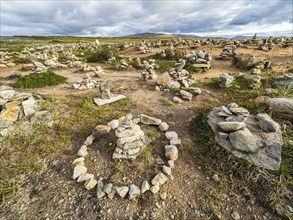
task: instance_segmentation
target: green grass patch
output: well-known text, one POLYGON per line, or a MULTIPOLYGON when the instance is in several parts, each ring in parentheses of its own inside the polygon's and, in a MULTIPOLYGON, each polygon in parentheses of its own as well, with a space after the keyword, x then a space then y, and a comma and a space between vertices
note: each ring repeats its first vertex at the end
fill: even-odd
MULTIPOLYGON (((105 123, 115 118, 119 118, 129 112, 131 107, 131 103, 129 99, 124 99, 107 106, 99 107, 93 103, 94 94, 91 95, 87 94, 83 96, 60 97, 55 99, 47 96, 43 97, 47 100, 42 108, 52 108, 52 117, 56 123, 51 128, 43 124, 36 125, 33 134, 28 134, 22 133, 0 139, 0 171, 1 175, 0 186, 0 207, 4 205, 14 193, 18 189, 18 185, 22 184, 23 179, 18 178, 22 173, 26 178, 30 175, 42 169, 44 158, 56 157, 61 151, 72 150, 71 145, 81 145, 85 139, 92 131, 96 125, 105 123), (55 100, 58 100, 58 105, 55 105, 55 100)), ((117 165, 117 170, 123 171, 122 165, 117 165)))
POLYGON ((156 72, 161 74, 165 72, 168 72, 170 69, 175 67, 175 62, 171 60, 156 60, 156 64, 160 67, 157 69, 156 68, 156 72))
POLYGON ((151 145, 149 143, 141 153, 139 157, 146 161, 150 161, 151 158, 153 154, 153 149, 151 145))
POLYGON ((51 71, 48 71, 44 72, 35 74, 31 74, 24 76, 22 76, 15 82, 14 87, 17 88, 39 88, 47 86, 55 86, 65 82, 67 79, 68 78, 59 75, 51 71))
POLYGON ((15 63, 28 63, 32 62, 30 58, 19 58, 17 59, 16 59, 12 62, 15 63))

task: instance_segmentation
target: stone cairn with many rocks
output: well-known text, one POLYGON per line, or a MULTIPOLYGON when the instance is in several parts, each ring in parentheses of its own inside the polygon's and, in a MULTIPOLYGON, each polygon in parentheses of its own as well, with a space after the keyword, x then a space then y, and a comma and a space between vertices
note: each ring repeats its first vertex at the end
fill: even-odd
POLYGON ((40 96, 36 98, 31 94, 27 93, 16 92, 12 87, 6 86, 0 86, 0 136, 4 136, 13 133, 17 133, 17 128, 15 127, 15 123, 21 121, 27 121, 30 119, 31 124, 27 124, 26 130, 29 131, 32 124, 39 121, 43 121, 47 120, 47 125, 52 126, 54 122, 49 118, 49 112, 45 110, 43 111, 39 111, 39 104, 42 100, 40 96))
MULTIPOLYGON (((73 166, 74 166, 72 179, 76 179, 78 183, 84 182, 84 186, 88 191, 96 187, 97 199, 100 199, 107 196, 109 199, 113 199, 116 195, 121 198, 128 197, 128 199, 133 199, 148 191, 156 195, 160 190, 162 185, 166 183, 169 178, 173 180, 172 169, 174 169, 174 163, 178 156, 178 150, 176 145, 181 144, 178 134, 174 131, 168 131, 169 127, 167 123, 155 118, 145 115, 140 115, 141 118, 133 119, 132 115, 129 114, 121 118, 113 120, 106 125, 98 125, 80 148, 77 154, 79 157, 72 162, 73 166), (125 147, 131 149, 137 149, 141 150, 147 143, 146 137, 139 127, 134 127, 140 123, 147 125, 157 125, 161 131, 165 132, 165 137, 170 140, 170 144, 165 146, 165 156, 168 160, 166 165, 163 160, 161 161, 162 171, 158 172, 150 181, 146 180, 142 181, 141 188, 133 183, 125 186, 114 186, 113 183, 105 183, 102 177, 95 178, 95 175, 90 173, 85 165, 85 160, 88 154, 88 147, 93 144, 94 140, 108 134, 111 130, 115 130, 115 133, 118 138, 117 142, 117 146, 112 158, 116 158, 116 154, 115 154, 117 147, 126 150, 125 147), (127 137, 121 137, 124 131, 127 137), (140 139, 136 138, 140 137, 140 139)), ((117 158, 134 159, 137 157, 119 157, 117 158)), ((166 193, 161 193, 160 196, 166 197, 166 193)), ((127 150, 126 154, 129 154, 127 150)))
POLYGON ((176 68, 173 68, 168 72, 163 73, 159 78, 158 76, 157 85, 155 88, 158 91, 168 91, 171 89, 179 89, 179 95, 182 97, 180 98, 176 96, 173 98, 173 102, 177 103, 181 103, 182 99, 187 100, 191 100, 194 94, 196 96, 200 94, 201 94, 201 92, 200 88, 194 87, 192 87, 192 84, 196 83, 196 81, 191 75, 184 67, 186 63, 186 59, 180 59, 178 64, 177 62, 176 64, 176 68), (189 90, 187 91, 180 88, 182 88, 189 90))
POLYGON ((145 148, 150 141, 149 139, 144 133, 141 129, 139 125, 135 124, 132 119, 132 115, 128 114, 129 115, 126 115, 121 123, 119 123, 118 119, 117 121, 113 121, 110 123, 111 124, 113 129, 116 125, 120 125, 116 128, 115 133, 116 137, 118 138, 117 142, 117 146, 113 154, 113 159, 136 159, 145 148))
POLYGON ((152 51, 151 45, 146 42, 144 38, 138 43, 137 48, 142 54, 151 53, 152 51))
POLYGON ((229 45, 225 45, 224 48, 223 47, 221 54, 215 59, 226 60, 233 60, 236 54, 236 50, 237 48, 235 44, 231 44, 229 45))
POLYGON ((249 114, 248 110, 242 107, 240 107, 235 103, 231 103, 226 106, 213 108, 208 115, 208 123, 212 129, 216 134, 216 139, 219 145, 225 149, 231 152, 234 156, 245 159, 253 163, 257 166, 272 170, 278 170, 280 166, 281 160, 282 136, 279 124, 274 121, 270 116, 264 113, 261 113, 255 116, 249 114))
POLYGON ((210 69, 211 65, 210 63, 212 59, 212 56, 208 53, 207 53, 205 49, 204 50, 200 50, 194 53, 185 55, 185 59, 192 63, 193 66, 197 68, 206 69, 210 69))
POLYGON ((143 68, 143 69, 139 71, 140 73, 140 79, 145 81, 148 80, 156 80, 158 77, 155 71, 156 66, 156 62, 155 59, 149 59, 148 61, 144 60, 142 64, 139 65, 143 68))

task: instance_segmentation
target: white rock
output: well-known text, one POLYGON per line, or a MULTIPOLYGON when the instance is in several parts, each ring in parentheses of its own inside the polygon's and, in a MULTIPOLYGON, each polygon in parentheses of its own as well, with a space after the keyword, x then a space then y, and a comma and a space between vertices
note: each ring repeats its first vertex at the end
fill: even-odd
POLYGON ((236 131, 241 129, 247 126, 246 125, 244 122, 219 122, 218 124, 221 129, 225 131, 236 131))
POLYGON ((158 173, 152 180, 152 182, 151 180, 152 185, 161 185, 165 183, 168 179, 168 177, 162 173, 158 173))
POLYGON ((177 138, 173 138, 172 140, 171 138, 170 144, 173 145, 177 145, 181 144, 181 140, 177 138))
POLYGON ((123 186, 121 187, 117 187, 116 190, 117 194, 121 197, 124 198, 127 194, 129 191, 129 187, 127 186, 123 186))
POLYGON ((174 138, 178 139, 178 134, 174 131, 169 131, 165 133, 166 138, 170 140, 174 138))
POLYGON ((106 194, 110 194, 112 190, 113 186, 113 184, 111 183, 107 183, 109 184, 105 184, 103 190, 106 194))
POLYGON ((78 182, 83 182, 88 180, 89 179, 94 178, 94 175, 92 174, 86 173, 81 174, 78 178, 77 181, 78 182))
POLYGON ((36 104, 36 102, 33 98, 29 98, 29 99, 22 102, 23 111, 25 115, 25 116, 29 116, 35 113, 36 112, 34 108, 36 104))
POLYGON ((184 101, 178 97, 174 96, 172 100, 174 103, 181 103, 184 101))
POLYGON ((77 155, 83 157, 87 156, 88 154, 86 145, 82 145, 82 146, 78 151, 77 155))
POLYGON ((149 190, 150 188, 150 183, 149 185, 148 181, 145 180, 142 184, 141 189, 141 193, 143 193, 149 190))
POLYGON ((89 190, 93 188, 97 185, 97 180, 96 180, 93 178, 89 178, 85 183, 85 185, 84 185, 87 190, 89 190))
POLYGON ((159 124, 159 127, 160 131, 167 131, 169 129, 169 125, 165 122, 161 122, 163 123, 159 124))
POLYGON ((171 176, 171 168, 164 165, 162 169, 163 173, 167 175, 167 176, 171 176))
POLYGON ((86 167, 81 165, 78 165, 74 167, 73 178, 73 179, 77 179, 80 175, 85 173, 87 172, 87 168, 86 167))
POLYGON ((167 158, 175 161, 178 157, 178 150, 176 146, 174 145, 166 145, 165 148, 165 155, 167 158))
POLYGON ((0 98, 7 100, 12 98, 15 94, 15 91, 13 90, 2 90, 4 91, 0 91, 0 98))
POLYGON ((140 191, 139 187, 135 186, 137 185, 131 184, 130 186, 129 195, 129 199, 132 199, 140 195, 140 191))
POLYGON ((163 192, 159 194, 161 199, 164 200, 167 198, 167 193, 165 192, 163 192))
POLYGON ((153 194, 157 194, 158 193, 160 189, 159 185, 155 185, 151 187, 150 190, 153 194))
POLYGON ((71 163, 74 165, 83 165, 84 163, 85 158, 84 157, 80 157, 76 159, 71 163))
POLYGON ((98 180, 97 185, 97 199, 100 199, 104 197, 105 196, 105 192, 103 192, 104 184, 102 180, 98 180))
POLYGON ((107 124, 107 125, 111 127, 113 129, 114 129, 118 128, 120 123, 119 124, 119 120, 115 119, 111 121, 107 124))
POLYGON ((173 160, 168 160, 167 165, 168 163, 168 166, 172 169, 175 167, 174 162, 173 160))

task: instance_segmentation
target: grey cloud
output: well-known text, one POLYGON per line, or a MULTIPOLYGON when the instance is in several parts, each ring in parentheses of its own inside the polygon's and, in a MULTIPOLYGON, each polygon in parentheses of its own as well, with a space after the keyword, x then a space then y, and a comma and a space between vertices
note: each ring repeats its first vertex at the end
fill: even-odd
POLYGON ((233 1, 229 0, 223 1, 194 1, 144 1, 140 0, 122 1, 27 1, 15 1, 1 0, 1 35, 68 35, 119 36, 143 32, 196 33, 213 33, 229 31, 244 31, 250 24, 263 25, 278 24, 283 22, 292 23, 292 6, 291 1, 278 0, 272 1, 265 1, 243 0, 233 1))

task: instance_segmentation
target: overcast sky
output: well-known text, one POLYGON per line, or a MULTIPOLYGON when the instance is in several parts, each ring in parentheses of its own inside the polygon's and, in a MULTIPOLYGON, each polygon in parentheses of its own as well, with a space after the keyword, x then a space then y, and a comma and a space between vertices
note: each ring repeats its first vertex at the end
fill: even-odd
POLYGON ((63 35, 86 36, 122 36, 132 34, 148 32, 195 34, 201 36, 222 36, 249 35, 256 32, 267 36, 274 35, 292 35, 293 30, 293 7, 292 0, 204 0, 206 1, 198 0, 188 1, 178 0, 148 1, 144 0, 118 1, 90 1, 86 0, 82 1, 58 0, 52 1, 36 0, 32 1, 20 0, 16 1, 12 0, 0 0, 1 4, 1 36, 10 35, 63 35))

